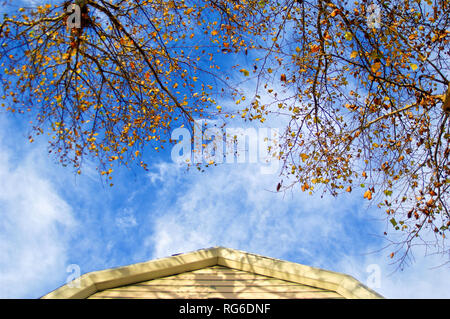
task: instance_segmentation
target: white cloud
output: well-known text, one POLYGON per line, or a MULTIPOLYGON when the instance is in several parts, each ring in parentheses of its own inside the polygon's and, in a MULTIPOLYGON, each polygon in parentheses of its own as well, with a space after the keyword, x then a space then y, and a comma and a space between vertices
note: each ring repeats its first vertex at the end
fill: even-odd
POLYGON ((129 228, 132 228, 137 226, 137 222, 134 214, 132 210, 128 209, 124 209, 123 211, 119 213, 115 220, 116 224, 116 226, 123 230, 125 230, 129 228))
POLYGON ((186 179, 182 177, 183 170, 174 164, 159 164, 159 169, 150 176, 155 181, 165 181, 161 185, 159 196, 167 200, 153 208, 161 213, 156 218, 152 215, 153 234, 144 241, 147 249, 153 248, 153 258, 157 258, 213 246, 224 246, 349 274, 367 284, 371 274, 369 265, 376 265, 380 270, 380 289, 374 289, 388 298, 430 298, 448 295, 445 290, 450 280, 450 276, 443 270, 427 270, 425 265, 430 265, 431 260, 417 256, 417 262, 403 271, 390 275, 395 268, 389 265, 388 251, 373 253, 385 243, 372 235, 379 235, 383 230, 384 223, 374 218, 383 212, 372 209, 365 209, 361 194, 347 195, 338 198, 311 196, 296 191, 284 194, 274 193, 278 176, 260 175, 258 165, 223 165, 219 167, 207 169, 205 173, 191 172, 186 179))
POLYGON ((450 298, 450 291, 448 288, 450 284, 449 265, 444 265, 440 267, 435 267, 442 264, 442 260, 438 255, 425 257, 425 251, 419 249, 415 254, 415 261, 401 270, 396 267, 399 264, 389 264, 387 257, 387 252, 363 256, 353 256, 350 258, 341 260, 338 266, 341 272, 350 274, 368 286, 371 282, 370 277, 375 274, 369 266, 374 264, 379 270, 379 287, 372 287, 382 295, 387 298, 411 299, 442 298, 450 298))
MULTIPOLYGON (((224 165, 212 169, 203 174, 192 174, 187 182, 179 183, 179 188, 184 190, 177 192, 177 197, 170 205, 158 208, 163 212, 154 223, 155 232, 152 244, 155 249, 155 257, 159 257, 200 248, 219 245, 236 248, 277 257, 293 253, 301 254, 305 258, 320 262, 316 255, 314 259, 315 250, 326 250, 335 245, 346 232, 340 219, 345 216, 350 209, 351 203, 338 207, 329 199, 318 200, 318 196, 311 197, 304 194, 296 193, 291 196, 272 192, 276 188, 277 177, 259 174, 258 165, 224 165)), ((171 175, 176 175, 176 167, 172 170, 167 169, 159 172, 175 172, 171 175)), ((170 175, 163 179, 170 184, 170 175)))
POLYGON ((38 297, 55 288, 55 283, 61 281, 61 276, 66 276, 65 271, 67 264, 67 241, 69 237, 69 232, 75 225, 70 206, 62 200, 46 177, 40 174, 40 167, 36 165, 35 154, 31 153, 23 159, 16 160, 19 156, 6 146, 2 136, 7 131, 3 120, 0 135, 0 237, 0 298, 33 298, 38 297))

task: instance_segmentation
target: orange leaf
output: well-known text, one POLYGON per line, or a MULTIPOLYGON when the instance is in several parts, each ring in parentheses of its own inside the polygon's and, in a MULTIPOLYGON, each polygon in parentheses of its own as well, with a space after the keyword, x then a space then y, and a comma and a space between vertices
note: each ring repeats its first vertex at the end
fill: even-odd
POLYGON ((321 48, 317 45, 312 45, 311 48, 311 52, 314 53, 320 50, 318 49, 321 48))
POLYGON ((379 62, 374 63, 371 67, 371 70, 374 74, 375 73, 380 69, 381 65, 381 63, 379 62))
POLYGON ((364 198, 368 198, 366 199, 370 200, 372 199, 372 192, 369 190, 367 190, 364 194, 364 198))
POLYGON ((340 10, 338 9, 336 9, 332 11, 330 15, 331 17, 335 17, 339 12, 340 14, 340 10))

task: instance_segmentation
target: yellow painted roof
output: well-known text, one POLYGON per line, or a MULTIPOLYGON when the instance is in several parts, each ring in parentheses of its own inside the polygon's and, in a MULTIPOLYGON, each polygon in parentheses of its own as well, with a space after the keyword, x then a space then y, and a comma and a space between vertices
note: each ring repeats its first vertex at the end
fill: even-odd
POLYGON ((41 298, 114 298, 118 299, 139 298, 152 299, 217 298, 234 299, 327 298, 359 298, 370 299, 383 297, 350 276, 303 265, 262 256, 222 247, 215 247, 117 268, 94 272, 83 275, 79 278, 79 285, 67 284, 41 298))

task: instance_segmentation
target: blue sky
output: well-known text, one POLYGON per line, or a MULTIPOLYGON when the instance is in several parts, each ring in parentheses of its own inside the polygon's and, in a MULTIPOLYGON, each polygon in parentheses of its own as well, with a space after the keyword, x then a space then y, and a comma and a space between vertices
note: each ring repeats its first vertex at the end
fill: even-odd
POLYGON ((376 252, 386 244, 379 236, 385 228, 381 210, 366 207, 360 193, 337 198, 313 196, 297 191, 283 194, 273 192, 279 177, 260 173, 259 164, 225 164, 207 169, 204 173, 178 166, 164 152, 156 156, 150 173, 138 168, 123 168, 116 171, 115 187, 104 186, 92 163, 88 163, 82 176, 75 175, 71 169, 60 167, 48 153, 45 139, 38 139, 30 145, 22 120, 0 112, 0 287, 0 298, 37 298, 64 284, 71 274, 70 265, 78 265, 82 273, 130 264, 213 246, 224 246, 349 274, 369 285, 374 264, 380 272, 379 287, 372 287, 385 296, 392 298, 448 298, 450 278, 447 267, 431 269, 441 261, 436 257, 424 257, 424 252, 416 252, 414 263, 402 271, 395 271, 395 265, 390 265, 389 250, 376 252))
MULTIPOLYGON (((389 257, 390 250, 380 250, 388 244, 381 236, 387 227, 383 211, 368 206, 361 193, 355 192, 335 198, 329 196, 309 195, 297 189, 284 193, 274 193, 279 179, 277 174, 261 174, 260 164, 224 164, 209 168, 202 172, 177 165, 170 159, 170 147, 159 153, 152 153, 149 173, 137 167, 115 169, 114 187, 109 187, 101 179, 93 163, 85 162, 82 175, 75 175, 72 169, 59 166, 53 157, 48 156, 46 138, 37 138, 33 144, 28 142, 27 118, 0 111, 0 298, 37 298, 64 284, 70 275, 70 265, 78 265, 82 274, 93 271, 130 264, 213 246, 224 246, 348 274, 370 286, 374 268, 379 270, 380 279, 373 288, 387 298, 450 298, 450 275, 447 266, 433 268, 441 264, 439 256, 425 256, 425 251, 416 249, 413 264, 398 272, 389 257)), ((268 119, 268 127, 280 127, 280 119, 268 119)), ((232 102, 225 99, 221 104, 227 108, 232 102)), ((253 90, 250 82, 245 84, 248 91, 253 90)))

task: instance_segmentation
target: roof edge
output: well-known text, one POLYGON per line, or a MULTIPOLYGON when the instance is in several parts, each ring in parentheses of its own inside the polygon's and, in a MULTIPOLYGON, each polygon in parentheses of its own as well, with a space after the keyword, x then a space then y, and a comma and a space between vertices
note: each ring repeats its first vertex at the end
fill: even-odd
POLYGON ((224 247, 212 247, 191 252, 121 267, 92 272, 79 276, 79 285, 74 287, 73 282, 67 284, 41 297, 45 299, 77 299, 86 298, 99 291, 107 289, 163 277, 216 265, 220 265, 261 275, 272 277, 297 283, 316 287, 336 292, 346 298, 353 299, 377 299, 383 297, 354 278, 348 275, 281 260, 224 247))
POLYGON ((217 265, 217 248, 210 248, 192 252, 158 259, 140 263, 109 269, 87 273, 78 278, 79 280, 72 281, 41 297, 43 299, 79 299, 86 298, 99 291, 107 289, 172 275, 183 272, 195 270, 210 266, 217 265))
POLYGON ((325 270, 318 268, 259 255, 248 253, 233 249, 222 247, 217 247, 218 257, 218 264, 220 265, 256 273, 256 274, 268 276, 301 284, 308 285, 337 292, 346 298, 353 299, 379 299, 384 297, 363 284, 351 276, 341 273, 325 270))

